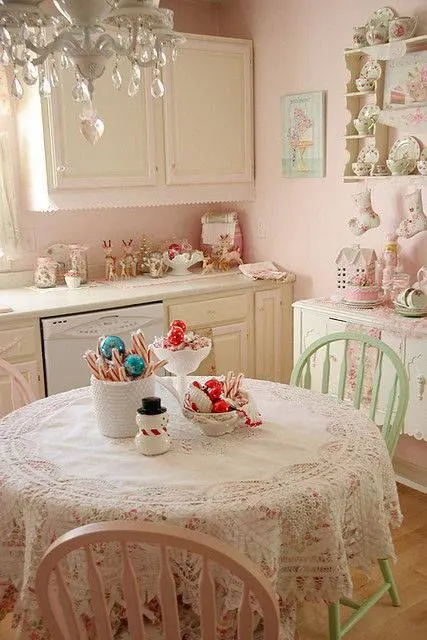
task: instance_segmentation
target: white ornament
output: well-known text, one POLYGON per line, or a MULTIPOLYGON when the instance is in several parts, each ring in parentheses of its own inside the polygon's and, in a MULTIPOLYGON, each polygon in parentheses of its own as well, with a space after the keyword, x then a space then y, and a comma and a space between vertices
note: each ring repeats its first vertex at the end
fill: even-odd
POLYGON ((406 238, 410 238, 419 233, 427 230, 427 217, 423 211, 423 207, 421 195, 421 189, 418 189, 410 194, 404 196, 405 215, 405 219, 401 221, 396 231, 397 236, 406 238))

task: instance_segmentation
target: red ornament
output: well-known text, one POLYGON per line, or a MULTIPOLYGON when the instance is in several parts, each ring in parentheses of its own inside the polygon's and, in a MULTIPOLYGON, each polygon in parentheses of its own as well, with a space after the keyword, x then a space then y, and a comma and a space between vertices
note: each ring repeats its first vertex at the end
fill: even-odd
POLYGON ((223 385, 223 384, 220 380, 213 378, 211 379, 210 379, 205 382, 205 386, 209 389, 212 388, 220 388, 222 391, 223 385))
POLYGON ((199 389, 202 389, 202 385, 197 381, 195 381, 191 384, 195 387, 199 389))
POLYGON ((180 245, 176 243, 172 243, 168 248, 168 253, 169 259, 172 259, 177 255, 181 253, 181 247, 180 245))
POLYGON ((213 403, 221 398, 222 390, 223 389, 219 386, 213 386, 209 388, 208 387, 207 394, 213 403))
POLYGON ((184 341, 184 331, 179 327, 174 327, 169 330, 169 331, 167 335, 167 339, 168 339, 170 345, 175 346, 177 346, 181 345, 184 341))
POLYGON ((230 410, 230 406, 229 405, 225 400, 221 399, 214 403, 212 409, 212 413, 224 413, 229 411, 230 410))
POLYGON ((186 323, 182 320, 173 320, 170 324, 170 328, 172 328, 176 326, 181 328, 184 332, 187 330, 187 327, 186 323))

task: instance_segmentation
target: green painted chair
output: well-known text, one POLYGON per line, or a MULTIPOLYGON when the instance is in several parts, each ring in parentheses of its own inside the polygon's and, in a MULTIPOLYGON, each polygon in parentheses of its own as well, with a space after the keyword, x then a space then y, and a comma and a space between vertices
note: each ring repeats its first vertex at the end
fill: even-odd
MULTIPOLYGON (((343 332, 328 335, 317 340, 308 347, 297 361, 291 375, 290 384, 308 389, 312 389, 313 371, 313 357, 315 361, 315 367, 321 366, 321 392, 326 394, 331 393, 331 360, 336 358, 331 352, 331 344, 342 343, 342 358, 339 367, 339 374, 336 394, 339 400, 344 400, 348 389, 349 357, 349 343, 359 343, 359 350, 355 382, 352 395, 355 408, 365 410, 362 405, 365 376, 365 360, 368 348, 373 348, 377 351, 372 384, 372 390, 368 399, 366 410, 369 416, 379 427, 386 443, 389 452, 392 457, 402 429, 409 398, 409 382, 403 363, 394 351, 385 343, 368 335, 351 332, 343 332), (384 406, 379 408, 379 396, 384 400, 384 406), (320 350, 324 352, 323 361, 319 362, 320 350), (382 420, 376 420, 379 414, 383 414, 382 420)), ((385 593, 389 592, 393 606, 400 606, 400 601, 390 564, 388 559, 379 559, 379 565, 384 581, 383 585, 361 605, 345 597, 329 606, 329 640, 340 640, 385 593), (356 610, 345 623, 341 623, 340 603, 356 610)))

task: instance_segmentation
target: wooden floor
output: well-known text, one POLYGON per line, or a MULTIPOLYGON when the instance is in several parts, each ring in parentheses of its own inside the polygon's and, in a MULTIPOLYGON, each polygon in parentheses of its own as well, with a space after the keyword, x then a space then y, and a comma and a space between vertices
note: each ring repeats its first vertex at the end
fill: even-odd
MULTIPOLYGON (((394 532, 394 538, 398 561, 393 570, 402 603, 402 607, 393 607, 387 595, 374 606, 345 638, 351 640, 427 640, 427 495, 399 485, 399 491, 404 519, 402 527, 394 532)), ((298 640, 328 640, 327 606, 307 603, 300 610, 298 618, 298 640)), ((369 595, 380 581, 380 574, 376 572, 371 582, 361 575, 354 575, 355 599, 369 595)), ((14 640, 13 636, 6 620, 0 626, 0 640, 14 640)))

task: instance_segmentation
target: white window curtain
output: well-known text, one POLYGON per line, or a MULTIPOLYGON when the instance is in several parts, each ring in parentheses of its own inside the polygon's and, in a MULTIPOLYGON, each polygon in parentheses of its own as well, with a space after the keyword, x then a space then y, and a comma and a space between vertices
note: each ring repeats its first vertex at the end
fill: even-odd
POLYGON ((9 260, 13 259, 19 255, 21 246, 21 239, 18 221, 17 204, 17 200, 14 182, 14 162, 10 137, 8 132, 0 132, 0 256, 9 260))

